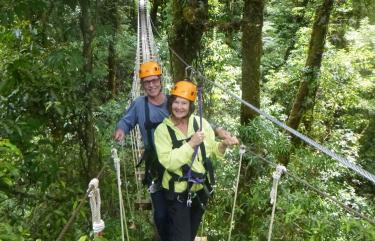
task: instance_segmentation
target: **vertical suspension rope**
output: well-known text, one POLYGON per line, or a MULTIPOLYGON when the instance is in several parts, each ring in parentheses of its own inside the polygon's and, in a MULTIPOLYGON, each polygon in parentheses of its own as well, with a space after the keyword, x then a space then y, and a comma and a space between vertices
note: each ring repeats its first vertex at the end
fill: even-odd
POLYGON ((272 175, 273 179, 273 184, 272 189, 270 193, 270 203, 273 204, 272 212, 271 217, 268 235, 268 241, 270 241, 271 240, 273 225, 275 213, 276 203, 277 197, 277 193, 278 183, 280 178, 283 173, 286 173, 287 170, 286 170, 285 166, 281 165, 277 165, 276 170, 277 171, 274 171, 272 175))
POLYGON ((129 241, 128 227, 127 226, 126 212, 124 208, 122 195, 121 188, 120 168, 120 161, 118 157, 117 150, 118 149, 113 148, 111 152, 112 152, 112 157, 114 161, 115 169, 116 169, 117 183, 119 198, 121 225, 122 237, 122 241, 124 241, 124 223, 125 225, 125 230, 127 238, 127 241, 129 241))
POLYGON ((124 144, 122 141, 121 145, 122 159, 124 167, 123 169, 125 185, 125 188, 127 203, 130 214, 130 218, 132 223, 132 226, 134 226, 134 218, 132 206, 130 201, 130 197, 128 189, 128 185, 127 172, 126 174, 127 169, 126 165, 126 161, 124 157, 125 152, 124 148, 124 144))
POLYGON ((235 194, 232 208, 230 224, 229 232, 228 237, 228 241, 230 241, 231 237, 231 233, 234 225, 233 224, 234 215, 235 211, 236 201, 238 193, 238 189, 240 176, 241 167, 242 163, 243 155, 244 154, 246 150, 244 145, 241 145, 239 149, 240 157, 239 165, 237 175, 236 183, 235 194))
POLYGON ((133 162, 134 170, 135 176, 134 174, 136 186, 137 192, 137 196, 140 192, 140 188, 139 181, 136 174, 137 172, 137 164, 139 163, 138 158, 138 154, 137 156, 135 151, 136 149, 136 144, 134 140, 134 133, 135 132, 131 131, 132 148, 132 152, 133 162))

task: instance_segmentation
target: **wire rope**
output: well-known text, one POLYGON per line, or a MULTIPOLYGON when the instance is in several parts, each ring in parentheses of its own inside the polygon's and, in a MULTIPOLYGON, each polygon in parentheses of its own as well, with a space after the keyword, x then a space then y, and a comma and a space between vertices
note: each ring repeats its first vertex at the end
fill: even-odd
MULTIPOLYGON (((229 90, 224 86, 213 81, 208 79, 198 71, 197 71, 192 67, 180 56, 178 54, 175 50, 168 46, 170 50, 186 67, 190 67, 192 72, 197 75, 197 77, 219 88, 232 97, 236 99, 246 106, 276 125, 292 134, 308 144, 313 147, 329 156, 343 165, 348 168, 375 184, 375 175, 366 170, 359 166, 349 161, 343 157, 332 151, 322 145, 318 143, 294 129, 281 122, 272 116, 259 109, 229 90)), ((159 34, 155 27, 156 34, 159 34)))

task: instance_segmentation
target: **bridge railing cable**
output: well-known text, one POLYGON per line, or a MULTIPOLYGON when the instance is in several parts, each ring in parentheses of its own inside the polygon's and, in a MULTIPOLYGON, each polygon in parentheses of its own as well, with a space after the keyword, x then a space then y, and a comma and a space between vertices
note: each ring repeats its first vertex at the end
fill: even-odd
POLYGON ((239 101, 246 106, 273 123, 292 134, 307 143, 313 147, 329 156, 335 160, 339 162, 346 167, 354 171, 358 174, 375 184, 375 175, 369 172, 356 164, 349 161, 343 157, 332 151, 308 137, 304 135, 296 130, 279 121, 275 118, 251 104, 241 98, 220 84, 213 81, 209 80, 201 74, 202 73, 197 72, 198 76, 205 81, 214 85, 224 91, 231 96, 239 101))

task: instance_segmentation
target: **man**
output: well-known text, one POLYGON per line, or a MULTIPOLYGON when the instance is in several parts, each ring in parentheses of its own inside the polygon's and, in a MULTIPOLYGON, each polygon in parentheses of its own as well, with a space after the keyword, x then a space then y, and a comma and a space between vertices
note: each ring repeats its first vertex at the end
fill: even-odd
POLYGON ((124 115, 117 124, 116 130, 114 134, 114 139, 121 142, 129 132, 138 124, 144 144, 145 151, 142 158, 145 163, 145 178, 144 183, 149 187, 154 211, 154 221, 160 237, 162 241, 167 241, 167 228, 168 220, 166 202, 163 191, 161 188, 159 179, 163 169, 157 159, 153 138, 153 133, 158 124, 162 122, 164 118, 169 115, 167 108, 167 96, 161 92, 162 87, 161 76, 161 69, 159 63, 152 61, 141 64, 139 72, 141 83, 146 95, 136 98, 131 104, 124 115))
MULTIPOLYGON (((161 185, 161 180, 164 169, 157 159, 154 143, 154 130, 165 118, 169 116, 169 112, 167 106, 168 98, 162 91, 161 69, 159 64, 153 60, 140 65, 139 75, 141 83, 146 95, 136 98, 132 103, 118 123, 114 135, 115 141, 122 141, 138 123, 144 145, 145 152, 142 159, 145 163, 145 178, 144 183, 149 187, 154 211, 154 221, 160 237, 162 241, 168 241, 168 215, 165 195, 161 185)), ((219 138, 224 139, 228 138, 233 138, 238 141, 235 137, 231 137, 228 132, 221 128, 216 128, 215 132, 219 138)))

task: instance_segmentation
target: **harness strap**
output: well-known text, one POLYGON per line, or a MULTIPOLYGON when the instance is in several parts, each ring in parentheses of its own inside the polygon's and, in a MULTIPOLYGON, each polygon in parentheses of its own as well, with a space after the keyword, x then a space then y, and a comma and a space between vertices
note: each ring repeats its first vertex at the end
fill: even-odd
MULTIPOLYGON (((188 183, 188 187, 186 192, 191 194, 191 189, 194 183, 199 183, 203 184, 204 190, 209 197, 212 192, 213 188, 212 187, 215 183, 214 173, 213 166, 211 160, 207 158, 205 146, 203 142, 198 146, 200 147, 203 160, 203 164, 207 172, 205 174, 194 172, 188 164, 182 165, 181 170, 184 176, 179 176, 178 174, 171 172, 167 170, 171 177, 168 184, 169 188, 168 195, 172 200, 175 194, 175 190, 174 183, 176 182, 180 182, 184 181, 188 183)), ((186 139, 178 140, 177 139, 175 132, 170 126, 167 126, 168 131, 172 142, 172 149, 178 148, 182 146, 184 141, 188 141, 192 138, 190 137, 186 139)), ((193 127, 196 132, 199 128, 197 120, 194 117, 193 127)))
POLYGON ((145 147, 144 155, 140 162, 137 165, 138 168, 141 165, 142 161, 145 161, 145 173, 144 184, 149 185, 156 179, 160 179, 164 169, 158 161, 157 162, 156 151, 153 140, 152 131, 162 122, 151 122, 150 115, 149 102, 147 96, 145 96, 144 104, 145 114, 145 122, 144 124, 147 136, 147 144, 145 147))
POLYGON ((147 139, 148 145, 153 147, 154 148, 153 140, 152 135, 152 130, 156 128, 161 122, 151 122, 150 117, 150 111, 148 103, 149 103, 148 98, 149 97, 145 96, 145 102, 144 100, 145 107, 144 105, 145 111, 145 124, 144 124, 147 134, 147 139))

